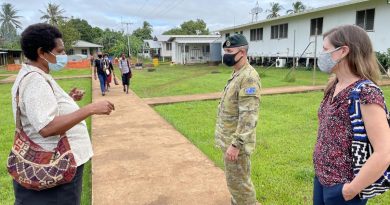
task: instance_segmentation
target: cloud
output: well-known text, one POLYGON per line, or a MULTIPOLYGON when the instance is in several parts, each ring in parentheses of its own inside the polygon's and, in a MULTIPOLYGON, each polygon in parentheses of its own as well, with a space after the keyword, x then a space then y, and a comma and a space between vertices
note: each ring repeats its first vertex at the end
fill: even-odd
MULTIPOLYGON (((149 21, 153 26, 155 36, 165 31, 178 26, 185 21, 197 19, 202 19, 207 23, 210 30, 213 31, 223 28, 250 22, 253 19, 249 11, 256 6, 256 0, 242 0, 238 1, 234 0, 136 0, 129 1, 123 0, 113 0, 109 1, 97 0, 93 1, 71 0, 39 1, 39 3, 33 3, 29 0, 6 0, 1 2, 11 3, 19 11, 18 15, 24 16, 21 20, 23 28, 31 24, 41 22, 40 17, 43 15, 38 10, 44 10, 49 2, 60 4, 65 11, 65 16, 85 19, 93 26, 97 26, 103 29, 108 28, 116 30, 127 29, 121 23, 122 21, 134 23, 130 27, 130 32, 141 26, 143 21, 149 21)), ((276 1, 274 0, 259 1, 259 5, 264 11, 270 8, 270 2, 279 2, 284 8, 282 15, 289 9, 295 0, 276 1)), ((324 1, 302 0, 304 4, 312 8, 342 2, 346 0, 332 0, 324 1)), ((266 13, 259 14, 259 19, 265 18, 266 13)))

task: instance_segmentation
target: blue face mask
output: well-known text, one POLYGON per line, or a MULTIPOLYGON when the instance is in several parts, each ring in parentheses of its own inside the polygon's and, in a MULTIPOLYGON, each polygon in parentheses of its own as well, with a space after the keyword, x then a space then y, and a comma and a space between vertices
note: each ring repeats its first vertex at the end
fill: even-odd
POLYGON ((53 71, 59 71, 63 69, 67 63, 68 61, 68 57, 65 53, 65 55, 55 55, 51 52, 49 53, 56 57, 56 63, 51 63, 47 60, 48 59, 42 58, 48 62, 49 69, 53 71))

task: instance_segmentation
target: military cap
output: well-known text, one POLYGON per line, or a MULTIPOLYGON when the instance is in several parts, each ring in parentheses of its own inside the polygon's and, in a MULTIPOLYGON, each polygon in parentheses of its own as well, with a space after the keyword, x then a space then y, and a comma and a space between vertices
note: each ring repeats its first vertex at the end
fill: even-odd
POLYGON ((231 48, 244 46, 248 45, 248 43, 244 35, 240 34, 234 34, 234 35, 227 37, 227 38, 223 45, 223 48, 231 48))

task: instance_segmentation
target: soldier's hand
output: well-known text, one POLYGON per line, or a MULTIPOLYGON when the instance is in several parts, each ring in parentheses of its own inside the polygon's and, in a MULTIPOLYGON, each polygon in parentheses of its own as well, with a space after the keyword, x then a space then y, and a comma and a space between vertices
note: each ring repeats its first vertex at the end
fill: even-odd
POLYGON ((240 151, 239 149, 234 147, 231 145, 230 145, 225 154, 225 158, 228 160, 232 161, 236 161, 238 158, 239 153, 240 151))

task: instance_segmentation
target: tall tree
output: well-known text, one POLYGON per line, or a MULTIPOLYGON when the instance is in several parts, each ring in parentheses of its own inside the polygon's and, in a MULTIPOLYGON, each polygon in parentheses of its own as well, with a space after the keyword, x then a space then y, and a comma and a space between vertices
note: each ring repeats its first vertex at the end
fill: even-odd
POLYGON ((288 10, 287 9, 287 14, 293 14, 305 11, 306 10, 306 6, 300 1, 296 1, 296 2, 292 4, 292 9, 288 10))
POLYGON ((62 37, 66 51, 68 51, 73 48, 72 47, 76 41, 80 39, 80 34, 71 21, 66 21, 60 20, 58 23, 58 28, 62 34, 63 37, 62 37))
POLYGON ((65 10, 60 8, 60 5, 58 4, 52 3, 48 3, 48 6, 46 7, 46 11, 39 10, 43 15, 42 17, 41 15, 41 20, 45 20, 45 22, 50 24, 53 25, 58 25, 59 21, 62 21, 66 19, 66 17, 62 15, 65 13, 65 10))
POLYGON ((207 24, 202 20, 200 19, 195 20, 197 21, 189 20, 191 21, 187 21, 181 24, 179 28, 174 28, 163 33, 165 35, 206 35, 210 34, 208 27, 207 29, 207 24))
POLYGON ((271 9, 269 9, 266 11, 270 13, 267 17, 267 19, 275 18, 280 16, 279 12, 284 8, 278 3, 272 2, 271 4, 270 2, 271 9))
POLYGON ((18 10, 15 9, 12 5, 8 3, 4 3, 1 8, 0 15, 0 19, 1 25, 0 29, 1 35, 5 41, 10 40, 16 36, 16 29, 18 28, 22 28, 21 26, 21 22, 18 20, 22 17, 17 15, 18 10))
POLYGON ((142 41, 148 39, 152 39, 152 35, 151 35, 153 31, 152 25, 149 22, 145 21, 144 22, 142 27, 135 30, 134 30, 132 35, 136 36, 137 37, 142 41))

